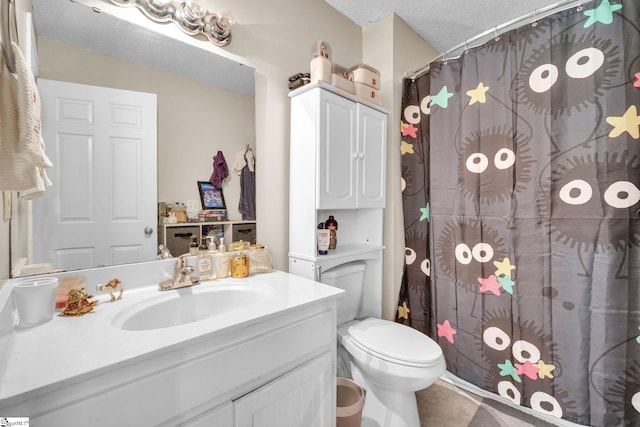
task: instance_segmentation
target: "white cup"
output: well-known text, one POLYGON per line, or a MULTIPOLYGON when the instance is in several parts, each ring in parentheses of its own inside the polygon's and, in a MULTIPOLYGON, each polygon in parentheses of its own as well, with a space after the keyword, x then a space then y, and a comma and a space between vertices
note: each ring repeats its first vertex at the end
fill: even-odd
POLYGON ((52 277, 44 278, 32 278, 21 280, 13 285, 12 295, 18 315, 18 326, 24 328, 36 326, 44 323, 52 319, 55 309, 55 297, 58 284, 58 278, 52 277))

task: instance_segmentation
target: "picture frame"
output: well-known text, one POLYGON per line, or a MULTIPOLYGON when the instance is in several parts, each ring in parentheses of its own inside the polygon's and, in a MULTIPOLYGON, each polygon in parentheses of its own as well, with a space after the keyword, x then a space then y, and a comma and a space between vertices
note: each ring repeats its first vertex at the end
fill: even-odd
POLYGON ((222 189, 207 181, 198 181, 198 186, 202 208, 204 210, 226 211, 226 206, 222 189))

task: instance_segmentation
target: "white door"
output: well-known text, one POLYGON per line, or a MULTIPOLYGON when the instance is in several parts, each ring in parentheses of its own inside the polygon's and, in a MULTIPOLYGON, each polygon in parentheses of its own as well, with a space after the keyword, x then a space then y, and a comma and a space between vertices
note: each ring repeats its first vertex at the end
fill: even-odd
POLYGON ((342 97, 326 91, 320 91, 320 106, 318 154, 318 176, 317 180, 318 192, 317 209, 348 209, 356 207, 356 169, 358 160, 357 145, 357 129, 356 104, 342 97))
POLYGON ((54 185, 45 191, 45 197, 33 202, 33 234, 34 262, 52 262, 56 268, 74 269, 151 260, 155 259, 157 251, 157 96, 151 94, 39 79, 38 85, 42 102, 43 137, 46 145, 46 151, 54 166, 46 171, 54 185))
POLYGON ((358 123, 358 177, 357 208, 385 208, 386 172, 386 157, 387 115, 381 112, 359 104, 358 123))

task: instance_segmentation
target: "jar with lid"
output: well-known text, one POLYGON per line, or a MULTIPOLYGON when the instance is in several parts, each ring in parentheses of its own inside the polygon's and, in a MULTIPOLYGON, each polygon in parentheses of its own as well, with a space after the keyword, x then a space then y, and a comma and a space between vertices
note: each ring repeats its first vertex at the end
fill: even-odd
POLYGON ((319 40, 312 45, 311 50, 311 55, 312 57, 310 67, 310 82, 315 83, 319 81, 323 81, 329 83, 331 82, 331 76, 332 64, 330 59, 331 55, 331 48, 325 41, 319 40))
POLYGON ((249 258, 245 252, 242 250, 236 254, 231 257, 231 276, 234 278, 243 278, 249 276, 250 267, 249 258))

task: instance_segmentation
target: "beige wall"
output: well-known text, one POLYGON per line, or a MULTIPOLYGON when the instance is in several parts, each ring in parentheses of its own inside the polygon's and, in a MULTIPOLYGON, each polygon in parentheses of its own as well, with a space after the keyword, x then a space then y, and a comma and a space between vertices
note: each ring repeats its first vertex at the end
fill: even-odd
POLYGON ((404 233, 404 222, 402 206, 401 180, 400 125, 401 115, 402 81, 404 75, 418 69, 426 64, 437 55, 434 49, 417 34, 398 15, 393 15, 363 29, 363 62, 377 68, 381 73, 381 88, 383 96, 383 105, 389 110, 387 160, 387 173, 386 202, 384 226, 384 241, 385 245, 383 291, 383 318, 394 319, 398 294, 403 270, 405 250, 404 233))

